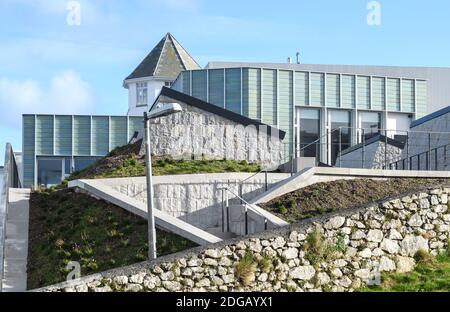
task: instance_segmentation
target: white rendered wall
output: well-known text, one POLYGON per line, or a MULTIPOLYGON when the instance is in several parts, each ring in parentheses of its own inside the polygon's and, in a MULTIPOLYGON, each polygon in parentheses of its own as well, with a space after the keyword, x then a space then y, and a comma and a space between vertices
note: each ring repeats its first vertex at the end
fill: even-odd
POLYGON ((156 80, 147 80, 147 106, 143 106, 137 107, 137 90, 136 86, 138 82, 144 82, 142 81, 135 81, 127 83, 128 91, 128 99, 129 103, 128 116, 142 116, 144 112, 148 111, 151 104, 153 104, 160 92, 166 81, 156 80))
POLYGON ((400 113, 388 113, 386 129, 389 130, 396 130, 394 131, 390 131, 388 134, 389 137, 394 138, 394 135, 406 135, 406 131, 410 131, 410 126, 412 119, 408 117, 410 116, 408 114, 400 113))

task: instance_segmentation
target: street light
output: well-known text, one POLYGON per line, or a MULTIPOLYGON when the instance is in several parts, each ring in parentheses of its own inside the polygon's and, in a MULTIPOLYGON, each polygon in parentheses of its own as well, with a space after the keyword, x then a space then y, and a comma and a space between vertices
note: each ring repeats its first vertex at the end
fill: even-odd
POLYGON ((150 261, 156 259, 156 235, 154 218, 153 211, 153 197, 152 174, 152 168, 150 144, 150 119, 162 117, 183 111, 179 103, 168 103, 166 104, 159 104, 148 112, 150 113, 144 112, 144 134, 146 157, 145 156, 146 166, 147 197, 148 229, 148 257, 150 261))

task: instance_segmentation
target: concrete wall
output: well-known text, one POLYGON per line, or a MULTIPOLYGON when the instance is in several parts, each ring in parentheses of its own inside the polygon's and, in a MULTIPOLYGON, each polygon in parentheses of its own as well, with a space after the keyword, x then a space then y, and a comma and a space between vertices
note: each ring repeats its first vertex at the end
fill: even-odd
POLYGON ((335 292, 354 291, 365 285, 379 285, 381 281, 381 274, 385 272, 405 273, 413 270, 417 264, 414 258, 419 249, 435 255, 449 248, 450 220, 448 205, 449 188, 445 186, 437 186, 433 188, 420 190, 357 209, 346 209, 330 214, 300 222, 294 225, 237 240, 227 241, 161 258, 155 261, 147 262, 113 270, 37 290, 43 292, 100 292, 123 291, 131 292, 146 291, 280 291, 315 292, 320 291, 335 292), (326 257, 314 253, 307 245, 308 237, 312 231, 318 232, 328 246, 337 250, 326 257), (253 253, 253 266, 245 276, 236 271, 236 266, 244 256, 253 253))
POLYGON ((152 120, 151 128, 152 152, 156 155, 170 155, 176 158, 186 158, 191 159, 192 156, 216 159, 245 160, 249 162, 256 162, 268 168, 275 168, 283 162, 283 145, 277 136, 266 135, 267 129, 258 129, 254 126, 247 127, 225 118, 183 103, 178 103, 183 107, 183 112, 152 120))
MULTIPOLYGON (((222 226, 222 191, 219 189, 226 186, 234 186, 239 182, 251 176, 251 173, 225 173, 223 174, 209 174, 164 176, 154 177, 153 181, 155 198, 154 200, 155 208, 163 211, 186 222, 202 229, 205 229, 222 226)), ((101 181, 101 182, 124 194, 143 202, 147 201, 146 190, 146 184, 145 177, 141 178, 107 179, 101 181)), ((265 191, 265 179, 264 174, 260 174, 243 184, 242 192, 244 200, 250 200, 265 191)), ((289 174, 271 173, 268 176, 269 187, 289 177, 289 174)), ((241 202, 232 195, 228 193, 231 204, 241 202)), ((234 193, 239 194, 236 187, 234 193)))
MULTIPOLYGON (((344 168, 354 168, 377 169, 382 169, 385 164, 385 143, 378 141, 371 144, 365 145, 364 153, 364 160, 363 158, 363 152, 362 148, 360 148, 345 154, 341 158, 337 157, 336 166, 340 165, 344 168), (363 166, 363 159, 365 164, 363 166)), ((388 144, 387 147, 387 163, 389 164, 393 162, 401 159, 402 149, 388 144)))

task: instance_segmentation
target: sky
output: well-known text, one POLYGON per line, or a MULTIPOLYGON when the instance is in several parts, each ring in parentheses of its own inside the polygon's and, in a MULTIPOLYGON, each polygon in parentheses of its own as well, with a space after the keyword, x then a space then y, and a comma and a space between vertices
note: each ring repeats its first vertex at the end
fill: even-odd
POLYGON ((378 1, 358 0, 280 0, 274 1, 256 0, 78 0, 0 0, 0 164, 3 164, 5 142, 10 142, 18 152, 22 149, 21 115, 26 113, 79 114, 108 114, 125 115, 127 110, 127 91, 122 86, 123 81, 167 32, 171 32, 202 67, 209 61, 246 61, 283 63, 299 51, 301 63, 320 64, 349 64, 450 67, 450 0, 382 0, 378 1))

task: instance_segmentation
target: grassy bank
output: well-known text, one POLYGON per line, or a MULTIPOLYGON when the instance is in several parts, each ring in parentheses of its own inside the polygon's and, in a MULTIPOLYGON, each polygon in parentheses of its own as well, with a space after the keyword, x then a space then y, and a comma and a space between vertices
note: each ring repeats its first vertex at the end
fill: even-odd
MULTIPOLYGON (((145 176, 145 157, 139 154, 141 140, 139 142, 122 147, 117 148, 108 155, 100 159, 91 166, 82 171, 74 173, 68 180, 84 179, 111 178, 145 176)), ((245 161, 221 160, 175 160, 168 157, 152 157, 152 163, 153 175, 157 176, 162 175, 190 174, 207 173, 238 172, 259 172, 261 167, 257 164, 252 164, 245 161)))
MULTIPOLYGON (((120 208, 101 200, 97 200, 84 194, 74 192, 66 189, 54 192, 33 192, 30 201, 29 249, 28 262, 28 290, 64 281, 70 270, 65 268, 70 261, 76 261, 80 263, 82 276, 89 274, 128 265, 146 260, 148 247, 147 242, 147 221, 141 218, 131 214, 120 208)), ((184 250, 197 245, 177 235, 159 230, 157 230, 157 247, 159 256, 184 250)))
POLYGON ((342 180, 315 184, 284 195, 269 202, 259 205, 263 208, 274 213, 288 222, 293 222, 341 209, 345 209, 381 200, 388 197, 397 195, 423 187, 436 185, 449 182, 445 179, 413 179, 401 178, 399 179, 376 180, 366 179, 342 180))
POLYGON ((415 256, 418 263, 413 272, 401 274, 393 273, 387 274, 383 274, 381 278, 381 285, 377 286, 364 287, 359 291, 366 292, 450 292, 450 248, 446 252, 436 257, 436 258, 428 255, 424 251, 415 256))

